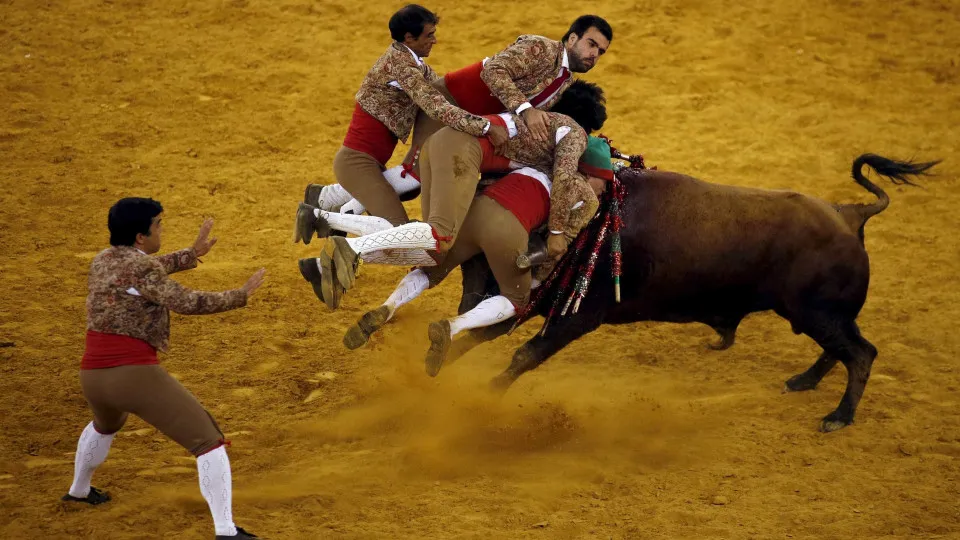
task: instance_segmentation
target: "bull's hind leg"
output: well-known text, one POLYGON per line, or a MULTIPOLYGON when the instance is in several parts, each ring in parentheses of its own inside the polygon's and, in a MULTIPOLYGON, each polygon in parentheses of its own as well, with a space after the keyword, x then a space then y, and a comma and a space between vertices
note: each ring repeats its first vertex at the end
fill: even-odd
POLYGON ((719 341, 707 344, 707 348, 716 351, 723 351, 728 349, 734 345, 735 341, 736 332, 742 317, 741 318, 719 319, 710 323, 711 328, 718 334, 719 341))
MULTIPOLYGON (((823 361, 819 369, 824 369, 830 362, 830 358, 835 358, 844 364, 848 373, 848 380, 845 392, 836 410, 824 417, 819 430, 826 432, 837 430, 853 423, 856 409, 865 389, 873 362, 877 355, 877 349, 862 336, 855 322, 850 320, 825 319, 823 324, 818 324, 806 331, 824 350, 823 361)), ((811 369, 817 368, 817 363, 811 369)))
POLYGON ((561 319, 548 329, 545 337, 538 334, 518 349, 515 353, 509 367, 490 382, 491 389, 501 393, 505 392, 520 375, 535 368, 573 341, 598 328, 602 321, 602 310, 595 306, 583 306, 578 313, 561 319))
POLYGON ((826 352, 823 352, 813 365, 809 369, 802 373, 794 376, 785 382, 785 391, 802 391, 814 389, 819 383, 833 368, 837 364, 837 359, 826 352))

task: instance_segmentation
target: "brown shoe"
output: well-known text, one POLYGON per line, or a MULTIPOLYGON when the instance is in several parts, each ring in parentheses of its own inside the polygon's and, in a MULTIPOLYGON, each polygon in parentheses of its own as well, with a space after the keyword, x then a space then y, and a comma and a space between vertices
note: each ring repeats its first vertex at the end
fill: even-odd
POLYGON ((340 284, 336 276, 334 260, 332 256, 325 250, 321 252, 319 259, 321 279, 320 284, 324 301, 331 310, 336 310, 339 306, 344 292, 344 288, 340 284))
POLYGON ((343 341, 346 348, 353 351, 367 343, 371 335, 378 330, 386 323, 390 313, 388 307, 384 305, 366 313, 359 319, 355 325, 348 329, 344 336, 343 341))
POLYGON ((306 244, 310 244, 314 233, 320 238, 325 238, 331 234, 331 229, 329 224, 325 218, 315 214, 316 207, 303 203, 299 203, 296 215, 294 241, 295 243, 301 240, 306 244))
POLYGON ((345 237, 333 236, 328 238, 328 242, 325 246, 324 251, 332 255, 336 272, 336 277, 343 289, 348 290, 355 286, 356 274, 359 264, 359 256, 350 246, 345 237))
POLYGON ((301 274, 304 279, 311 283, 314 293, 320 300, 325 302, 321 284, 321 274, 315 258, 298 259, 298 266, 301 274))
POLYGON ((304 203, 299 203, 296 212, 294 234, 294 244, 303 241, 304 244, 310 244, 315 229, 314 224, 315 219, 313 211, 315 207, 304 203))
POLYGON ((319 207, 319 198, 321 194, 322 190, 324 186, 320 184, 309 184, 305 189, 303 202, 307 204, 315 207, 319 207))
POLYGON ((431 343, 430 347, 427 352, 425 362, 426 372, 429 376, 434 377, 438 374, 445 360, 451 345, 452 341, 450 324, 448 320, 441 320, 441 321, 430 323, 428 330, 428 337, 431 343))

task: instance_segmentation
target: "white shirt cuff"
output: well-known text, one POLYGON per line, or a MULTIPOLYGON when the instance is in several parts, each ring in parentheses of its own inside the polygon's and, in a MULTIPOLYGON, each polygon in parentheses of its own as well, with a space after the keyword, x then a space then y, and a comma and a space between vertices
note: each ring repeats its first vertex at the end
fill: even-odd
POLYGON ((531 108, 532 106, 529 102, 525 102, 518 107, 515 112, 519 115, 520 114, 527 109, 531 108))
POLYGON ((550 230, 549 232, 552 234, 558 235, 560 234, 564 234, 563 231, 550 230))
POLYGON ((490 121, 487 121, 487 122, 482 132, 482 135, 487 135, 488 132, 492 124, 490 121))
POLYGON ((502 113, 498 116, 503 119, 507 127, 508 135, 509 138, 512 138, 518 135, 518 130, 516 124, 512 115, 506 113, 502 113))

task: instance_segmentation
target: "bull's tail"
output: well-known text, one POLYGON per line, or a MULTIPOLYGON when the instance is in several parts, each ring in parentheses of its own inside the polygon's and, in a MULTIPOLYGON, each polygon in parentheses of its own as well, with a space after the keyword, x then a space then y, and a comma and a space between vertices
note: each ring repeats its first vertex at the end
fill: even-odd
POLYGON ((937 164, 940 160, 930 162, 916 163, 905 161, 896 161, 873 154, 863 154, 853 162, 852 171, 852 176, 857 183, 876 196, 878 200, 871 204, 851 204, 839 205, 838 209, 852 231, 857 232, 861 239, 863 238, 863 227, 868 219, 886 209, 891 201, 885 191, 865 177, 862 173, 863 165, 868 165, 881 175, 886 177, 898 185, 918 185, 909 180, 910 176, 925 175, 927 170, 937 164))

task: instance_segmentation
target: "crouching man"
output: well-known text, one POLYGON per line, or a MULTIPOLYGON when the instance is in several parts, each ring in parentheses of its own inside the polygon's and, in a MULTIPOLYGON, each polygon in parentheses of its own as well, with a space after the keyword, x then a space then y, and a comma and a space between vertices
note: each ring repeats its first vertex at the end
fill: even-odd
POLYGON ((208 238, 214 220, 205 221, 193 246, 164 256, 153 257, 160 250, 163 208, 158 201, 142 198, 124 198, 112 206, 108 216, 111 246, 93 258, 88 279, 86 348, 81 362, 80 383, 94 418, 80 435, 75 458, 75 473, 73 483, 63 500, 97 505, 111 500, 108 494, 91 486, 92 474, 105 459, 115 435, 124 425, 130 413, 138 416, 196 456, 201 492, 208 504, 214 521, 216 539, 257 537, 234 525, 232 514, 232 488, 230 464, 224 445, 229 444, 215 421, 193 395, 159 365, 156 351, 166 351, 169 337, 169 311, 191 315, 218 313, 242 307, 263 282, 264 269, 258 270, 242 287, 224 292, 201 292, 188 289, 169 278, 168 274, 197 267, 198 257, 208 253, 217 240, 208 238))

